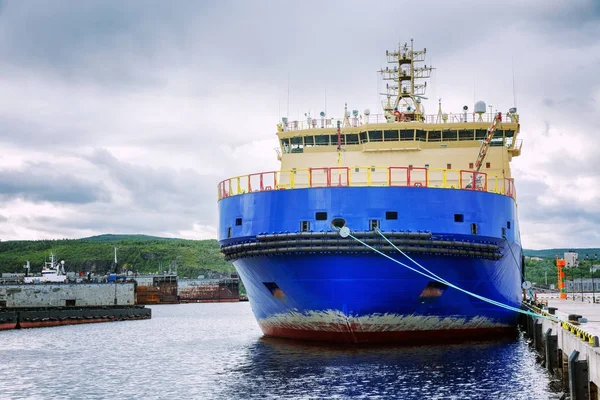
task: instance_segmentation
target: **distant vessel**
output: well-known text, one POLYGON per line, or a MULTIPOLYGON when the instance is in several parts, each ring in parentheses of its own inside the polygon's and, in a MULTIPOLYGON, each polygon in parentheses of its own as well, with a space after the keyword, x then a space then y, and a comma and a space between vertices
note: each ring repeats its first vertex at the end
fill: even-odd
POLYGON ((469 338, 515 331, 517 312, 495 306, 448 286, 432 274, 467 291, 515 308, 520 306, 523 263, 514 183, 509 162, 521 154, 520 125, 516 108, 511 108, 504 116, 479 100, 470 114, 468 105, 458 114, 443 113, 440 99, 437 114, 426 115, 421 102, 433 67, 424 65, 426 50, 414 50, 412 41, 386 53, 390 66, 379 71, 387 83, 382 116, 345 108, 341 119, 331 119, 322 111, 319 118, 307 117, 306 121, 290 121, 284 117, 278 125, 280 170, 240 176, 224 180, 218 186, 219 229, 217 238, 227 259, 232 260, 244 284, 257 322, 266 335, 294 338, 348 342, 396 342, 454 338, 469 338), (395 260, 414 267, 418 262, 432 273, 421 275, 400 265, 395 260))
MULTIPOLYGON (((24 283, 63 283, 67 281, 67 277, 64 270, 64 259, 60 263, 56 263, 54 254, 50 254, 50 262, 45 262, 41 272, 41 276, 28 276, 24 277, 24 283)), ((28 260, 24 267, 29 273, 30 267, 30 263, 28 260)))

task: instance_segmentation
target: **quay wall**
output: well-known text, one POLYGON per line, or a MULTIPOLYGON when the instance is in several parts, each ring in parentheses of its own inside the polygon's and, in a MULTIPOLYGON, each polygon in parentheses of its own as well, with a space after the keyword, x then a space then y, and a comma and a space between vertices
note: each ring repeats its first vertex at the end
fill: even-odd
POLYGON ((47 307, 68 307, 117 306, 134 305, 135 301, 134 283, 110 283, 106 284, 42 284, 20 285, 0 285, 0 308, 24 308, 47 307))
POLYGON ((522 324, 527 335, 532 339, 531 344, 540 354, 547 369, 554 375, 561 379, 565 391, 570 394, 572 400, 583 399, 598 399, 598 387, 600 387, 600 355, 599 338, 595 329, 568 319, 566 313, 558 311, 558 307, 553 309, 532 301, 523 303, 525 309, 538 313, 546 317, 523 316, 522 324), (580 371, 576 374, 569 370, 571 364, 569 359, 573 356, 574 352, 578 353, 575 360, 586 365, 584 374, 580 371), (549 337, 553 337, 555 344, 548 346, 549 337), (560 321, 549 319, 553 317, 559 317, 560 321), (556 362, 552 362, 549 358, 554 358, 556 362))

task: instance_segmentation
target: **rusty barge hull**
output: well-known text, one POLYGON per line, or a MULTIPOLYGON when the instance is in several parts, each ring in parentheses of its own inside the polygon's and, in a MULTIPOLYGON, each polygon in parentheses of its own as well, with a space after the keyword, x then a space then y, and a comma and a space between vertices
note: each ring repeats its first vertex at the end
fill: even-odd
POLYGON ((119 321, 151 319, 151 309, 139 306, 118 306, 116 307, 55 308, 32 308, 6 309, 0 310, 0 330, 20 329, 44 327, 119 321))
POLYGON ((230 302, 237 302, 240 300, 239 287, 239 281, 236 279, 230 279, 228 280, 221 280, 217 282, 194 284, 185 287, 181 287, 178 294, 180 302, 186 303, 230 302))

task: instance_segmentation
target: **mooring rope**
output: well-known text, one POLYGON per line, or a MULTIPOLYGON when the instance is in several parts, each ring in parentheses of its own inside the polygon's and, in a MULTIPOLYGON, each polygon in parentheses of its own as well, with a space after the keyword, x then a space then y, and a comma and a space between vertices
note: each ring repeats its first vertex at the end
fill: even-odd
POLYGON ((496 306, 512 311, 538 318, 546 318, 551 320, 560 321, 557 317, 544 315, 514 307, 479 295, 459 287, 451 283, 428 270, 410 257, 396 246, 378 229, 376 231, 397 251, 411 261, 425 272, 424 273, 388 255, 368 244, 351 234, 349 228, 344 227, 339 230, 341 237, 350 237, 359 243, 373 251, 398 264, 429 279, 439 282, 473 297, 496 306))
MULTIPOLYGON (((516 267, 519 273, 522 278, 523 283, 525 280, 524 274, 523 274, 522 270, 523 269, 519 270, 519 264, 515 256, 513 250, 512 252, 512 248, 509 243, 508 246, 508 247, 510 251, 515 262, 516 267)), ((502 237, 508 242, 508 239, 504 233, 502 237)))

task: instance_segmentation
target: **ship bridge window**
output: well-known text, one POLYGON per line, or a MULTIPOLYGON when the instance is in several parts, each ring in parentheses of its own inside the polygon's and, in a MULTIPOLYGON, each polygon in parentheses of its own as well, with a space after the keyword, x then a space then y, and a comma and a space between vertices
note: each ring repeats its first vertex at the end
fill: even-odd
POLYGON ((495 137, 491 140, 490 145, 491 146, 503 146, 504 144, 504 138, 500 137, 495 137))
POLYGON ((346 137, 346 144, 359 144, 359 135, 357 134, 347 134, 346 137))
POLYGON ((415 135, 414 130, 401 130, 400 133, 400 140, 405 141, 410 140, 414 140, 415 135))
POLYGON ((478 140, 484 140, 486 136, 487 132, 487 130, 483 129, 477 129, 475 132, 475 139, 478 140))
POLYGON ((368 142, 368 137, 367 132, 361 132, 360 135, 360 141, 361 143, 365 143, 368 142))
POLYGON ((281 139, 281 143, 283 151, 283 153, 289 153, 290 151, 290 139, 281 139))
POLYGON ((399 135, 397 130, 390 130, 384 132, 384 141, 398 141, 399 139, 399 135))
MULTIPOLYGON (((337 145, 338 143, 338 138, 337 134, 335 135, 330 135, 330 143, 333 145, 337 145)), ((343 141, 343 135, 341 135, 341 143, 344 144, 343 141)))
POLYGON ((310 147, 314 146, 314 137, 312 136, 306 136, 305 135, 304 140, 305 147, 310 147))
POLYGON ((428 140, 431 142, 441 141, 441 131, 430 131, 428 140))
POLYGON ((426 141, 427 139, 427 132, 423 130, 416 130, 416 140, 422 141, 426 141))
POLYGON ((320 146, 329 145, 329 135, 317 135, 319 136, 315 136, 315 144, 316 146, 320 146))
POLYGON ((505 130, 505 136, 506 138, 510 138, 514 137, 514 135, 515 131, 513 130, 505 130))
POLYGON ((303 137, 294 137, 292 138, 291 139, 291 152, 294 153, 299 153, 303 152, 303 137))
POLYGON ((457 139, 457 131, 453 131, 447 130, 449 131, 443 131, 442 136, 442 141, 456 141, 457 139))
POLYGON ((383 139, 383 132, 381 131, 369 131, 369 141, 372 142, 381 142, 383 139))
POLYGON ((474 131, 472 130, 461 130, 457 133, 459 134, 459 140, 474 140, 474 131))

